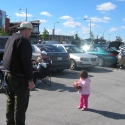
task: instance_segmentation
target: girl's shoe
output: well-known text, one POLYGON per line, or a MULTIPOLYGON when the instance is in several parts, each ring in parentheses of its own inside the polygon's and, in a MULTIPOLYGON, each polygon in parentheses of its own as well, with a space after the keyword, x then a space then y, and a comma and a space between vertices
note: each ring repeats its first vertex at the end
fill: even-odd
POLYGON ((80 106, 76 107, 79 109, 82 109, 82 107, 80 106))
POLYGON ((81 108, 81 111, 87 111, 89 109, 85 108, 81 108))

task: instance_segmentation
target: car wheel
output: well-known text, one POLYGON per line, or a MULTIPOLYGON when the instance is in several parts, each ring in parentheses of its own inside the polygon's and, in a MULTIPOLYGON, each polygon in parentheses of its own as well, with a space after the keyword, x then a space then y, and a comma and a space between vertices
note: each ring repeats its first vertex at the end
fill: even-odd
POLYGON ((99 66, 103 66, 104 64, 105 63, 103 58, 99 57, 99 66))
POLYGON ((76 64, 75 60, 71 60, 70 70, 71 69, 73 70, 76 69, 76 64))

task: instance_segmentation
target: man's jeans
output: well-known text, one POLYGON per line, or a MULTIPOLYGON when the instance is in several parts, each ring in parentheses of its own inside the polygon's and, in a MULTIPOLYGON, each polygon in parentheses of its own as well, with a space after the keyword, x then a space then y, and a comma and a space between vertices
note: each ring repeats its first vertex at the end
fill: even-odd
POLYGON ((6 119, 7 125, 12 125, 10 124, 17 125, 25 125, 25 114, 28 106, 29 98, 28 82, 25 77, 14 75, 8 72, 6 72, 4 78, 7 84, 7 91, 6 89, 7 97, 7 102, 6 115, 6 119))

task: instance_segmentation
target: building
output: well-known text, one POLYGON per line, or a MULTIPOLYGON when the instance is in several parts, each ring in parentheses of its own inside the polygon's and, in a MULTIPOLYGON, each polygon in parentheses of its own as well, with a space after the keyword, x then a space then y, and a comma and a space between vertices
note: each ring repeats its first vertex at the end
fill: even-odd
POLYGON ((0 29, 2 29, 5 25, 6 12, 2 10, 0 10, 0 29))
MULTIPOLYGON (((32 23, 33 27, 32 34, 31 32, 30 42, 33 43, 37 43, 39 39, 39 34, 40 34, 39 30, 39 26, 40 24, 39 20, 34 20, 36 21, 29 21, 32 23)), ((12 35, 14 33, 17 32, 17 27, 19 27, 22 21, 20 22, 11 22, 9 28, 9 33, 10 31, 12 35)))
POLYGON ((72 40, 73 42, 74 36, 62 35, 49 35, 50 40, 56 40, 60 42, 60 43, 64 42, 64 41, 68 43, 69 41, 71 44, 72 40))

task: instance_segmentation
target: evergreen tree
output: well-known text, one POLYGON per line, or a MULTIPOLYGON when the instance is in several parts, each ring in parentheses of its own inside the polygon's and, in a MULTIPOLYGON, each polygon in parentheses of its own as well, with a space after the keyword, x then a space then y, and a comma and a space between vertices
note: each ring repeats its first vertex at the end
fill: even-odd
POLYGON ((90 38, 94 39, 94 35, 93 32, 90 32, 90 38))
POLYGON ((41 38, 44 40, 49 40, 49 33, 44 27, 44 31, 41 35, 41 38))
POLYGON ((80 40, 80 38, 76 32, 74 39, 74 41, 78 42, 77 41, 79 42, 80 40))
POLYGON ((122 42, 122 38, 120 36, 116 36, 116 40, 120 42, 122 42))

